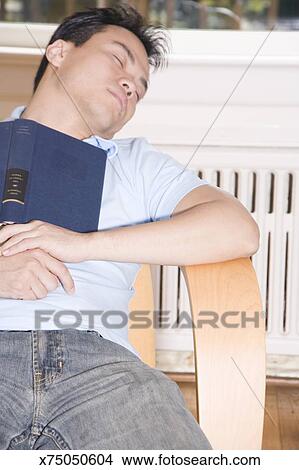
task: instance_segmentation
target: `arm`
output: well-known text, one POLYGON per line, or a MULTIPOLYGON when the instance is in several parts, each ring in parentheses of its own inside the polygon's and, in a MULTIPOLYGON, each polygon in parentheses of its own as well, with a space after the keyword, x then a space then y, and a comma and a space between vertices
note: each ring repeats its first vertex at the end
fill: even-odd
POLYGON ((256 223, 247 210, 236 198, 225 192, 206 184, 191 191, 178 204, 170 220, 164 220, 90 233, 79 233, 40 221, 33 221, 24 225, 17 224, 12 227, 5 227, 0 235, 0 243, 8 239, 2 247, 4 256, 15 254, 22 251, 34 248, 41 248, 56 258, 66 262, 80 262, 86 260, 101 260, 153 264, 186 265, 209 263, 243 257, 248 257, 257 251, 259 242, 259 231, 256 223))
POLYGON ((87 259, 156 264, 179 265, 186 265, 210 263, 251 256, 258 250, 259 242, 259 230, 255 221, 247 210, 238 199, 224 191, 209 185, 204 185, 188 193, 176 207, 170 220, 166 220, 97 232, 89 234, 86 255, 87 259))

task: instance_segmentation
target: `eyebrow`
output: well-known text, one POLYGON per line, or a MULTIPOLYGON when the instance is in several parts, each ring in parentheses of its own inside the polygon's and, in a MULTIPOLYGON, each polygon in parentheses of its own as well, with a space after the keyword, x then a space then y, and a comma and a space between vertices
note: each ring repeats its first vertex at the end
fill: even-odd
MULTIPOLYGON (((116 44, 122 47, 123 49, 127 54, 132 64, 134 65, 136 61, 135 62, 135 58, 132 52, 128 47, 127 45, 119 41, 115 41, 115 40, 111 42, 114 44, 116 44)), ((140 79, 145 89, 145 93, 148 89, 148 81, 142 77, 140 79)))

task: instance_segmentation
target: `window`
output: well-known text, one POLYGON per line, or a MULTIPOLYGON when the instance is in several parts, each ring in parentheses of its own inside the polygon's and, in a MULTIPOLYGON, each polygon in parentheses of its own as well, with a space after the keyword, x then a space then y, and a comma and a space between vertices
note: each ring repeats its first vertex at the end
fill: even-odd
MULTIPOLYGON (((180 29, 213 29, 254 30, 265 30, 270 29, 275 25, 275 30, 299 30, 299 0, 293 0, 136 0, 130 2, 153 24, 161 23, 169 28, 180 29)), ((21 22, 60 23, 64 17, 69 15, 76 11, 92 7, 112 6, 118 2, 114 0, 0 0, 0 20, 10 22, 21 22)))

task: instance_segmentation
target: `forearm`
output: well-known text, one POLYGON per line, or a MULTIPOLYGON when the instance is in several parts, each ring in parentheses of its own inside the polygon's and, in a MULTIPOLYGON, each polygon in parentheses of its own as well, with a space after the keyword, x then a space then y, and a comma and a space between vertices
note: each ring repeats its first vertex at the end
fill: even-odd
POLYGON ((210 263, 251 256, 258 248, 259 233, 257 225, 246 209, 239 202, 229 203, 223 200, 216 200, 200 204, 174 216, 169 220, 155 222, 97 232, 89 234, 87 259, 96 260, 106 260, 122 262, 131 262, 151 264, 174 265, 186 265, 210 263))

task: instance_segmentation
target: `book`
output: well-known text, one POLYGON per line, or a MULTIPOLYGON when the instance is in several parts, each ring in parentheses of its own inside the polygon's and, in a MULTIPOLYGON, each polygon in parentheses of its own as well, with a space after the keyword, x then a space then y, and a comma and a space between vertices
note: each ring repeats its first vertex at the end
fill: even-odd
POLYGON ((34 220, 40 220, 78 232, 84 233, 98 230, 107 155, 106 151, 73 137, 29 119, 20 118, 12 121, 4 121, 0 123, 0 223, 24 223, 34 220))

